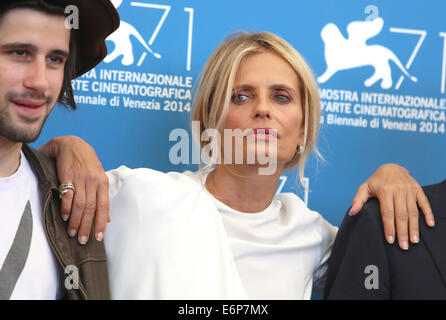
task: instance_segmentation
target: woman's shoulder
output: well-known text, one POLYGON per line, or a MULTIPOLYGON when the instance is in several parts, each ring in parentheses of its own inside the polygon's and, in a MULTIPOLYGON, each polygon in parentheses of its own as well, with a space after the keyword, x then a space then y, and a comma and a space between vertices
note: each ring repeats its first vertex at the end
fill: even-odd
POLYGON ((206 193, 202 192, 202 185, 188 173, 173 172, 165 173, 155 170, 144 168, 132 169, 122 166, 114 170, 107 172, 110 182, 110 213, 112 222, 108 227, 108 244, 128 241, 121 238, 132 239, 130 243, 145 242, 146 236, 152 239, 159 239, 170 234, 178 234, 191 220, 195 221, 205 213, 209 213, 209 202, 205 197, 206 193))
POLYGON ((294 193, 280 193, 274 196, 274 200, 279 200, 283 208, 288 211, 294 215, 298 215, 304 217, 315 219, 321 217, 319 213, 308 208, 306 204, 299 196, 294 193))
POLYGON ((334 226, 329 222, 318 212, 310 209, 300 197, 293 193, 281 193, 276 195, 274 199, 281 202, 282 209, 285 214, 289 215, 291 219, 295 220, 298 225, 301 226, 307 227, 311 226, 316 233, 320 235, 330 235, 330 237, 337 232, 337 227, 334 226))
POLYGON ((188 190, 193 186, 200 186, 199 180, 194 173, 187 171, 183 173, 177 172, 170 172, 166 173, 148 168, 141 168, 131 169, 125 166, 120 166, 119 168, 106 172, 109 180, 110 196, 111 199, 119 192, 123 190, 130 189, 158 192, 166 193, 179 192, 188 190))

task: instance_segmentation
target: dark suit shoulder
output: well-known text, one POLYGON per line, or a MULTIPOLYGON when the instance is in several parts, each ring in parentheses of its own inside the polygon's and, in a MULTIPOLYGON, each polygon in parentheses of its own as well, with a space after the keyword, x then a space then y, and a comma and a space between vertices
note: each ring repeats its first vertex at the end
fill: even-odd
POLYGON ((346 216, 340 229, 334 245, 329 263, 327 285, 325 297, 334 299, 443 299, 446 295, 446 288, 444 284, 446 260, 443 245, 446 241, 446 218, 446 196, 446 180, 438 184, 427 186, 423 188, 436 218, 436 228, 427 227, 421 209, 419 213, 420 240, 418 244, 410 244, 408 251, 400 249, 397 241, 391 245, 387 244, 384 236, 383 227, 378 199, 371 199, 357 216, 353 217, 346 216), (368 266, 376 266, 379 271, 379 285, 377 289, 367 289, 365 283, 367 275, 364 269, 368 266))
POLYGON ((353 235, 353 232, 362 234, 364 232, 368 233, 372 232, 383 231, 383 227, 380 209, 379 201, 373 197, 366 203, 358 214, 354 216, 350 216, 347 211, 344 217, 343 221, 340 227, 337 235, 337 239, 340 238, 347 240, 353 235))
POLYGON ((429 185, 426 185, 422 187, 426 194, 426 195, 434 193, 436 190, 441 189, 446 190, 446 180, 443 180, 442 182, 429 185))
POLYGON ((366 203, 361 211, 357 215, 353 216, 346 215, 338 232, 332 251, 329 263, 326 286, 324 294, 324 298, 337 299, 373 299, 386 298, 389 293, 387 282, 388 267, 387 262, 387 245, 385 241, 381 216, 379 208, 379 202, 375 199, 371 199, 366 203), (378 279, 380 290, 369 290, 365 284, 370 268, 377 268, 383 276, 378 279))
POLYGON ((446 218, 446 179, 440 183, 424 186, 423 190, 425 194, 428 199, 434 215, 435 217, 439 217, 446 218))

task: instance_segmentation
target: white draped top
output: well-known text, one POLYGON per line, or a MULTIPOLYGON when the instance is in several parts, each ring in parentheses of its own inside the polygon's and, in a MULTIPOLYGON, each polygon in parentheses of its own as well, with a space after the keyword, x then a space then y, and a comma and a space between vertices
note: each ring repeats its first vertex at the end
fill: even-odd
POLYGON ((112 222, 108 225, 105 242, 108 258, 112 299, 310 299, 313 286, 320 290, 323 286, 326 265, 337 230, 317 213, 308 209, 296 195, 289 193, 277 195, 269 207, 262 212, 251 214, 236 211, 217 200, 205 189, 197 174, 172 172, 167 174, 149 169, 130 169, 123 166, 107 173, 110 181, 111 211, 112 222))

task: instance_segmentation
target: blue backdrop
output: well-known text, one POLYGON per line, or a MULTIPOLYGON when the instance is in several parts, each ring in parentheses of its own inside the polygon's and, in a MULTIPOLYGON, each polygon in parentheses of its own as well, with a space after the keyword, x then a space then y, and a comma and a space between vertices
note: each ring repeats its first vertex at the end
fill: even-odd
POLYGON ((293 191, 308 199, 309 207, 322 213, 331 223, 339 225, 359 185, 383 163, 394 162, 406 167, 421 184, 437 183, 446 177, 443 169, 446 162, 445 135, 445 55, 446 23, 444 17, 445 1, 370 0, 260 1, 147 0, 133 1, 114 1, 121 16, 121 28, 107 40, 110 55, 91 72, 73 83, 79 104, 75 113, 57 107, 49 118, 40 138, 34 145, 39 146, 54 136, 74 134, 83 138, 94 147, 106 170, 125 164, 130 167, 148 167, 163 171, 195 169, 194 165, 172 165, 169 160, 169 150, 175 142, 169 142, 169 133, 176 128, 190 129, 191 92, 205 61, 218 44, 231 33, 238 30, 273 32, 283 37, 299 50, 313 70, 320 83, 323 112, 319 147, 327 162, 320 163, 310 159, 306 173, 311 191, 307 196, 299 190, 295 170, 281 180, 280 191, 293 191))

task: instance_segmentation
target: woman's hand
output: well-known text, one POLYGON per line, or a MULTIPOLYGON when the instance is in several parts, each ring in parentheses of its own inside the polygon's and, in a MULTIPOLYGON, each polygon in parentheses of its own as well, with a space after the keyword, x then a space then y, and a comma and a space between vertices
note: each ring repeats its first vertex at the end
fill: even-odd
POLYGON ((358 213, 370 197, 377 197, 379 201, 384 228, 384 232, 388 243, 393 243, 395 238, 395 225, 399 245, 401 249, 407 250, 409 246, 408 235, 410 235, 410 242, 415 243, 419 243, 419 226, 418 221, 419 213, 417 205, 421 208, 428 226, 433 227, 435 223, 431 208, 427 199, 421 187, 410 175, 408 171, 404 168, 395 164, 387 164, 382 166, 363 184, 359 188, 353 200, 351 209, 349 214, 354 215, 358 213))
POLYGON ((48 155, 57 161, 57 165, 58 175, 60 183, 72 183, 76 189, 76 193, 69 189, 62 197, 62 217, 65 221, 69 220, 68 233, 73 237, 77 235, 78 241, 82 244, 86 244, 89 238, 90 232, 92 230, 93 220, 95 220, 95 236, 96 240, 101 241, 104 236, 107 222, 110 222, 109 213, 109 186, 108 179, 96 154, 92 147, 79 137, 73 136, 66 136, 53 139, 38 149, 39 151, 48 155))

